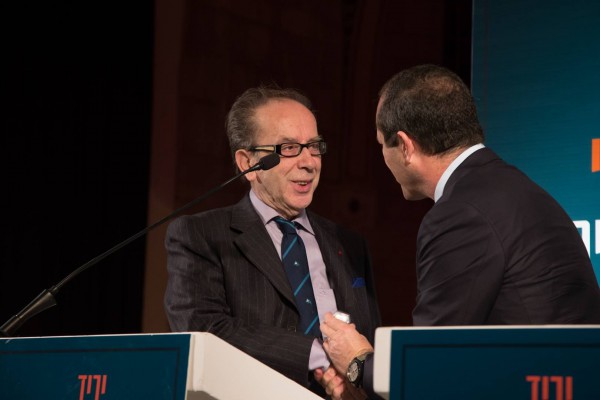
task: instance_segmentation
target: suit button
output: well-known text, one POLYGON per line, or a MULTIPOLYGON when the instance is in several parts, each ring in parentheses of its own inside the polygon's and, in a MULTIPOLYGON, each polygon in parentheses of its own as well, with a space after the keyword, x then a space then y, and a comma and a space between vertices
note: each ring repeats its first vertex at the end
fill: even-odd
POLYGON ((287 330, 292 332, 296 332, 296 326, 292 325, 289 325, 287 328, 287 330))

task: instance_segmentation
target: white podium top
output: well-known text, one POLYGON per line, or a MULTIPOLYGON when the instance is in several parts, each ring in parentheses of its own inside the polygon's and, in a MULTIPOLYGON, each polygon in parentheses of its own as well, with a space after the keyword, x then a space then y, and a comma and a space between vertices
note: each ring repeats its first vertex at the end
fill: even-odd
POLYGON ((190 357, 189 362, 187 400, 213 399, 232 400, 255 400, 274 399, 297 400, 316 400, 321 398, 295 382, 217 337, 208 333, 191 333, 190 357))

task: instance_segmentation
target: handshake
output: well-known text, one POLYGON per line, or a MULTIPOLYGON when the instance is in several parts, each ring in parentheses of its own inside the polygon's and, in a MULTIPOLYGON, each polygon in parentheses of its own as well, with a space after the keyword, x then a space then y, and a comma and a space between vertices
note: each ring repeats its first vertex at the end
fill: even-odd
POLYGON ((315 379, 322 384, 327 393, 335 399, 347 398, 354 398, 363 399, 367 397, 362 389, 363 383, 363 369, 366 357, 373 352, 373 348, 366 338, 356 330, 355 326, 351 321, 350 315, 339 311, 333 314, 327 312, 324 320, 320 326, 323 337, 323 347, 333 366, 324 372, 319 369, 315 370, 315 379))

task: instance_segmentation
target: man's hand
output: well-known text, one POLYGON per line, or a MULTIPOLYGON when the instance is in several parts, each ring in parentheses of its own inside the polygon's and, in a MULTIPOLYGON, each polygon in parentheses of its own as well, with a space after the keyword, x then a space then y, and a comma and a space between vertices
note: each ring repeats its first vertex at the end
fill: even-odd
POLYGON ((351 361, 356 357, 363 354, 373 352, 373 348, 366 338, 357 331, 354 324, 348 324, 338 320, 330 313, 326 313, 324 322, 320 325, 321 331, 326 338, 323 343, 323 347, 328 355, 335 369, 344 377, 351 361))
POLYGON ((368 398, 362 390, 356 388, 345 379, 345 376, 340 375, 333 367, 329 367, 324 373, 321 368, 314 370, 314 377, 325 389, 327 394, 331 397, 332 400, 364 400, 368 398))
POLYGON ((314 369, 314 376, 317 382, 319 382, 324 388, 327 394, 331 396, 334 400, 338 399, 342 399, 342 395, 345 389, 345 380, 343 375, 338 374, 336 370, 331 365, 324 373, 322 368, 314 369))

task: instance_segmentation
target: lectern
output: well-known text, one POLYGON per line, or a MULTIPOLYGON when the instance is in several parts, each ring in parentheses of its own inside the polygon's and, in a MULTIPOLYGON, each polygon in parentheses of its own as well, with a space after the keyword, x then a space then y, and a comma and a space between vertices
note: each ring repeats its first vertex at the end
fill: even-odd
POLYGON ((166 399, 172 400, 227 399, 286 399, 311 400, 320 398, 298 384, 211 334, 205 333, 182 333, 172 334, 117 335, 0 339, 0 400, 52 399, 92 400, 109 400, 114 399, 139 400, 166 399))
POLYGON ((379 328, 376 332, 374 363, 374 387, 376 392, 386 399, 420 400, 451 399, 469 400, 494 399, 567 400, 600 399, 600 325, 590 326, 514 326, 423 328, 379 328))

